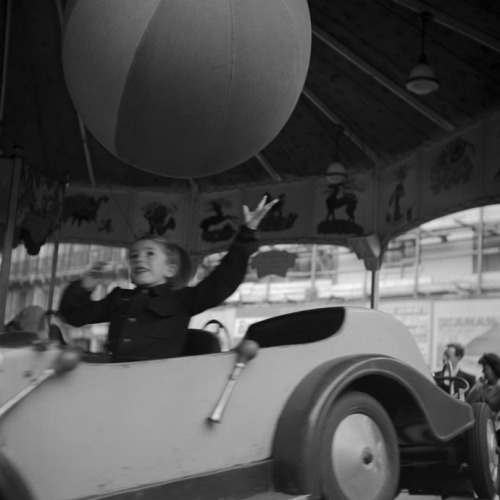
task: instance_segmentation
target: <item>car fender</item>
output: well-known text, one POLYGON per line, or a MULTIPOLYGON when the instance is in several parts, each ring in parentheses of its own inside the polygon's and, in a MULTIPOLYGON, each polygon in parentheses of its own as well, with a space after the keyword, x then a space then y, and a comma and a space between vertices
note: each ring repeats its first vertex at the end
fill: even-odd
POLYGON ((0 452, 0 498, 3 500, 34 500, 34 497, 25 482, 17 468, 0 452))
POLYGON ((288 400, 278 421, 273 441, 272 454, 274 462, 274 479, 278 489, 291 493, 307 493, 320 496, 315 478, 314 466, 317 443, 321 438, 320 431, 329 409, 340 395, 349 390, 363 391, 375 397, 384 407, 394 423, 400 444, 417 444, 421 442, 446 443, 473 426, 474 418, 470 405, 448 395, 431 380, 409 365, 394 358, 377 355, 360 355, 340 358, 324 363, 313 370, 297 385, 288 400), (406 429, 403 422, 412 420, 407 417, 414 413, 413 427, 406 429))

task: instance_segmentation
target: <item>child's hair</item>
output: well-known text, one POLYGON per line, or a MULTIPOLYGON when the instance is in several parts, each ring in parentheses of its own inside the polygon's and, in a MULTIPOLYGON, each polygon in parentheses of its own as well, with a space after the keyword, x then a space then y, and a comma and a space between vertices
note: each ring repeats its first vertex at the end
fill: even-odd
POLYGON ((145 234, 135 239, 134 244, 140 241, 153 241, 160 245, 167 256, 171 263, 177 265, 177 271, 176 275, 170 278, 169 282, 174 290, 187 286, 192 276, 192 262, 186 250, 178 244, 168 241, 162 237, 151 234, 145 234))

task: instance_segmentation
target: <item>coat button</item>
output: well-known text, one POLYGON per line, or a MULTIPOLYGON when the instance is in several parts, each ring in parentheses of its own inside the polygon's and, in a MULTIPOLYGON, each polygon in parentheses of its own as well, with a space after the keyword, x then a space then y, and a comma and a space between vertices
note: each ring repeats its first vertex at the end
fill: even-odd
POLYGON ((131 342, 131 339, 130 338, 125 338, 121 340, 125 343, 127 343, 131 342))
POLYGON ((128 318, 127 321, 133 323, 133 322, 137 322, 137 319, 135 318, 128 318))

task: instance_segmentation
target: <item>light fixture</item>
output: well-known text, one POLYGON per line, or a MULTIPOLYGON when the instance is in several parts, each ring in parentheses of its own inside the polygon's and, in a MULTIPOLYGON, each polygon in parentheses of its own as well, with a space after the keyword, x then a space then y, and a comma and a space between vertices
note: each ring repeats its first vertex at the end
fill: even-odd
POLYGON ((432 14, 428 12, 423 12, 420 14, 421 24, 421 53, 417 64, 411 71, 406 83, 406 88, 415 94, 424 95, 431 93, 439 88, 439 82, 432 68, 429 66, 425 52, 425 29, 426 25, 432 18, 432 14))
POLYGON ((344 184, 347 180, 347 172, 346 168, 342 163, 340 159, 339 146, 340 135, 344 132, 344 127, 340 125, 335 125, 335 149, 333 161, 329 165, 326 172, 326 178, 330 184, 344 184))

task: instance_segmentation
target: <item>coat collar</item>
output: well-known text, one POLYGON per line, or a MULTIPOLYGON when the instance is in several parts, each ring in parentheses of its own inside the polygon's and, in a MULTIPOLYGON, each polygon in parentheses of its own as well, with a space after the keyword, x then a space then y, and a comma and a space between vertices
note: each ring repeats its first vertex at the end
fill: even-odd
POLYGON ((172 286, 168 283, 163 284, 152 287, 137 286, 133 293, 143 293, 148 296, 153 297, 164 297, 170 295, 172 292, 172 286))

